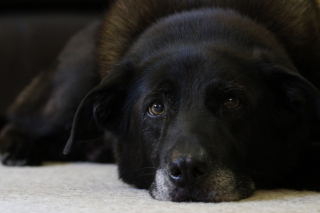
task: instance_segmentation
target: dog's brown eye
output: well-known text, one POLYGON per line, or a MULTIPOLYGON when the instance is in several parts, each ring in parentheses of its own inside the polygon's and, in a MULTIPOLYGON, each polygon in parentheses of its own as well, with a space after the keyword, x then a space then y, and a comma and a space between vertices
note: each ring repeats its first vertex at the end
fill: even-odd
POLYGON ((225 103, 225 106, 230 109, 234 109, 240 106, 240 99, 236 97, 231 97, 227 99, 225 103))
POLYGON ((164 113, 165 112, 165 108, 163 104, 159 102, 156 102, 152 104, 149 108, 149 113, 152 115, 160 115, 164 113))

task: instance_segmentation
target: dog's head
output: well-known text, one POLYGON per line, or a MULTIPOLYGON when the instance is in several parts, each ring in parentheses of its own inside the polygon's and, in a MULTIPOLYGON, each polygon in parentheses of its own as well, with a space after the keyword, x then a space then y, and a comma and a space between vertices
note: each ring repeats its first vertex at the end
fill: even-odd
POLYGON ((89 140, 97 137, 106 130, 114 133, 118 138, 116 156, 121 179, 140 188, 147 188, 153 197, 160 200, 217 202, 224 201, 234 201, 250 196, 256 187, 269 187, 278 186, 289 177, 299 163, 302 151, 310 142, 312 135, 312 126, 319 125, 320 105, 319 92, 306 80, 297 74, 287 57, 270 52, 253 48, 245 51, 228 47, 213 46, 180 45, 173 48, 165 48, 155 54, 141 56, 137 49, 128 54, 93 91, 86 96, 77 112, 68 148, 73 141, 89 140))
POLYGON ((102 83, 85 98, 78 111, 73 130, 73 140, 89 140, 101 134, 104 128, 118 135, 117 154, 120 178, 140 188, 149 188, 151 194, 155 199, 178 201, 207 201, 212 202, 238 200, 249 196, 255 188, 255 184, 262 185, 277 184, 290 173, 299 160, 299 152, 308 142, 310 135, 310 128, 319 116, 314 105, 319 104, 319 94, 306 80, 280 67, 253 59, 246 59, 241 56, 227 55, 222 51, 210 56, 199 51, 187 50, 188 54, 182 50, 145 64, 138 68, 131 62, 125 62, 117 67, 102 83), (95 127, 97 123, 101 130, 95 127))

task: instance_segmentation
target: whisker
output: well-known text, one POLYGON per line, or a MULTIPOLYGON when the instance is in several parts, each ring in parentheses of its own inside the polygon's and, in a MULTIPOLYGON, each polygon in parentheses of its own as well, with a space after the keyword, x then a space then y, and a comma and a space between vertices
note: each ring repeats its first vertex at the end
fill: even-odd
POLYGON ((134 171, 130 174, 130 176, 135 174, 141 171, 142 170, 155 169, 155 167, 145 167, 138 169, 134 171))
POLYGON ((140 171, 144 169, 155 169, 155 167, 145 167, 141 168, 135 171, 136 172, 140 171))
POLYGON ((144 176, 149 176, 157 174, 155 173, 150 173, 146 174, 142 174, 135 176, 134 177, 134 178, 138 178, 144 176))
POLYGON ((244 73, 240 75, 231 81, 229 84, 233 83, 234 81, 245 75, 250 73, 251 72, 248 72, 244 73))
POLYGON ((139 176, 142 176, 155 175, 157 173, 149 173, 147 174, 143 174, 139 176))
POLYGON ((230 75, 230 73, 228 73, 228 74, 223 80, 225 81, 230 75))

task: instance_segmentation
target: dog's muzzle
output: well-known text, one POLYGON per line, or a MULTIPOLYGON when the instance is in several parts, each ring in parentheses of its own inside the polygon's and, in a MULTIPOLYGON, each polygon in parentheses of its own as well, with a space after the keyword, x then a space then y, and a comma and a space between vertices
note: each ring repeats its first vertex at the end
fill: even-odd
POLYGON ((195 139, 189 141, 186 143, 180 143, 171 150, 156 173, 155 179, 149 190, 152 197, 158 200, 181 202, 186 202, 190 201, 199 202, 211 202, 234 201, 249 197, 253 192, 255 187, 250 178, 242 174, 236 174, 229 169, 217 164, 213 164, 212 160, 205 150, 200 145, 195 139))

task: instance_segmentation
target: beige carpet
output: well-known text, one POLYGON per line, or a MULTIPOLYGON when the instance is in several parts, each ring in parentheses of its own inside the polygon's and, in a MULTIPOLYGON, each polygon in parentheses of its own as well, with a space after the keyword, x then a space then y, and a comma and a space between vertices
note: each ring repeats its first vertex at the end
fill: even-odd
POLYGON ((163 202, 157 201, 151 198, 146 190, 139 190, 131 187, 123 183, 117 179, 116 169, 116 165, 111 165, 80 163, 74 163, 70 164, 51 164, 40 167, 8 167, 0 166, 0 213, 15 212, 39 212, 43 213, 52 212, 66 212, 71 213, 90 212, 113 212, 120 213, 135 212, 139 213, 143 212, 157 212, 161 213, 170 212, 180 213, 191 212, 195 213, 214 212, 232 212, 239 213, 244 212, 248 213, 277 212, 286 213, 303 212, 307 213, 320 212, 320 193, 304 191, 305 192, 299 192, 287 190, 265 191, 259 191, 255 193, 253 197, 239 202, 223 203, 181 203, 163 202))

